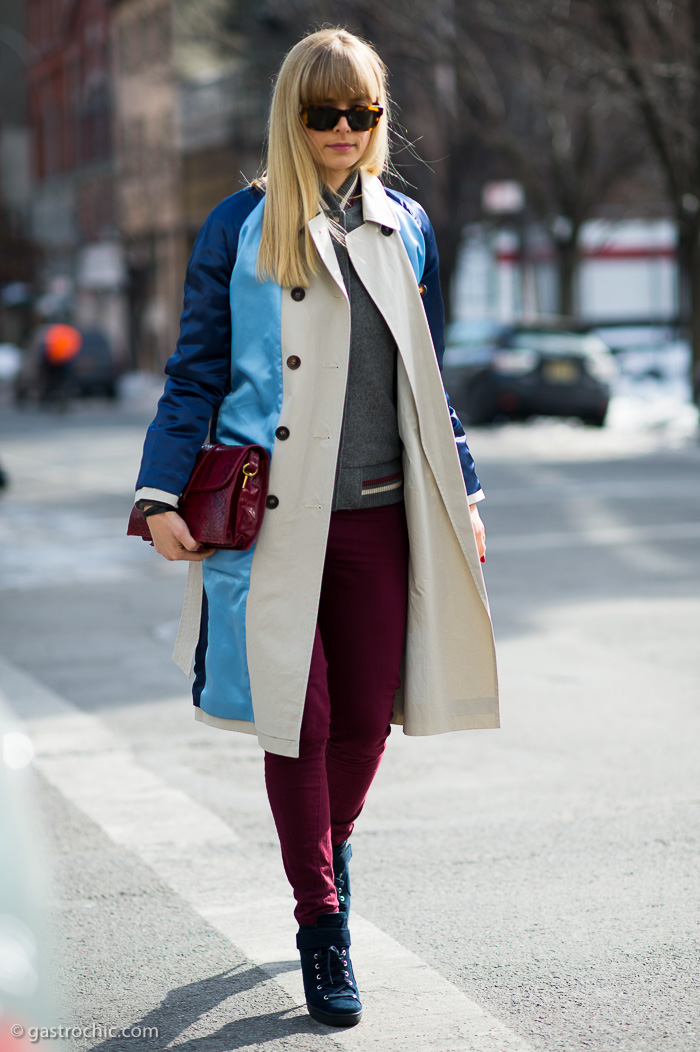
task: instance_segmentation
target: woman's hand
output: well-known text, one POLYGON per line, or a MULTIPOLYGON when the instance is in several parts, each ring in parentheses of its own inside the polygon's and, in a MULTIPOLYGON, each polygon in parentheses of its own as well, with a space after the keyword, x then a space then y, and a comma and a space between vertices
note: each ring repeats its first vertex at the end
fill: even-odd
POLYGON ((185 522, 177 512, 173 511, 149 516, 148 524, 156 551, 169 561, 178 560, 201 561, 213 554, 215 549, 201 547, 198 542, 194 540, 185 522))
POLYGON ((485 553, 486 549, 485 534, 485 529, 479 513, 477 503, 471 503, 469 507, 473 529, 481 562, 485 562, 485 553))

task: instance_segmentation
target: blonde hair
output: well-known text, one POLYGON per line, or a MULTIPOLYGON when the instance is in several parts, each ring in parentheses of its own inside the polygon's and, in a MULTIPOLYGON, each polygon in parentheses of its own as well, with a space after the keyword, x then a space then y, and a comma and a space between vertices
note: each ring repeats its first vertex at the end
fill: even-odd
POLYGON ((262 181, 267 189, 257 266, 259 280, 271 278, 282 286, 308 286, 310 277, 319 267, 319 259, 306 223, 318 212, 321 188, 319 170, 300 116, 300 107, 330 100, 350 100, 366 97, 384 107, 384 114, 371 133, 367 148, 357 166, 379 176, 388 165, 388 128, 389 116, 386 86, 386 68, 371 45, 343 29, 325 29, 307 35, 289 51, 278 74, 271 104, 268 135, 267 169, 262 181))

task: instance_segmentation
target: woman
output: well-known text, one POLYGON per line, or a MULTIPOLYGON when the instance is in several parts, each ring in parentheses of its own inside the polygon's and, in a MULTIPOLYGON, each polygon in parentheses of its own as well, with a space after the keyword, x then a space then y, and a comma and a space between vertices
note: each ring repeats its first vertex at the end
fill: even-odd
MULTIPOLYGON (((492 631, 479 559, 484 557, 484 531, 476 508, 482 494, 461 425, 447 403, 440 376, 444 324, 434 235, 423 209, 408 197, 384 188, 378 178, 388 163, 386 71, 372 47, 343 30, 324 30, 305 37, 289 52, 279 73, 271 107, 267 172, 263 179, 226 199, 208 217, 195 243, 187 272, 180 341, 166 368, 168 382, 146 442, 136 501, 147 512, 156 549, 167 558, 205 564, 193 693, 197 718, 215 727, 255 732, 265 752, 266 786, 293 892, 307 1005, 313 1017, 329 1025, 348 1026, 360 1021, 361 1007, 349 956, 349 837, 378 767, 392 721, 412 735, 499 725, 492 631), (174 508, 211 423, 217 442, 264 445, 271 454, 270 488, 262 531, 252 551, 200 551, 174 508)), ((183 623, 199 617, 201 586, 194 584, 183 623)))

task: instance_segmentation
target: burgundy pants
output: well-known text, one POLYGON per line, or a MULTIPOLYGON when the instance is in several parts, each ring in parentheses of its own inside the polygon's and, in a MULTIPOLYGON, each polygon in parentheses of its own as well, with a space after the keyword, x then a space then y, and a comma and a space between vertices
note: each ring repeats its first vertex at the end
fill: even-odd
POLYGON ((295 917, 300 925, 314 925, 319 913, 335 912, 339 908, 333 879, 332 848, 349 838, 380 762, 389 732, 394 695, 400 683, 400 667, 406 628, 408 543, 403 503, 379 508, 334 512, 331 518, 317 624, 301 730, 299 758, 291 758, 265 752, 265 772, 268 795, 281 844, 283 863, 297 902, 295 917))

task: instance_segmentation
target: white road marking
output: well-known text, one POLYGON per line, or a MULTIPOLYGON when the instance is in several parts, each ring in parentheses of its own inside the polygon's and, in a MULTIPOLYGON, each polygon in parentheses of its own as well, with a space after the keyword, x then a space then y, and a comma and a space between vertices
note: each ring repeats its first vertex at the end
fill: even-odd
POLYGON ((610 546, 621 545, 628 546, 653 542, 676 540, 700 540, 700 521, 683 523, 663 523, 636 527, 632 526, 607 527, 602 529, 568 530, 510 535, 494 535, 488 542, 488 547, 491 552, 546 550, 553 548, 565 548, 610 546))
MULTIPOLYGON (((84 712, 0 658, 0 689, 21 719, 34 742, 38 771, 67 799, 101 827, 116 844, 134 853, 154 870, 159 878, 266 973, 272 976, 300 1008, 294 1011, 305 1011, 300 971, 287 968, 290 961, 296 963, 291 894, 284 894, 277 865, 249 848, 225 822, 140 764, 124 741, 96 717, 84 712)), ((531 1046, 410 951, 354 912, 352 917, 353 959, 365 1010, 362 1024, 355 1029, 329 1031, 326 1037, 346 1049, 361 1051, 401 1048, 402 1052, 529 1052, 531 1046)))
POLYGON ((657 500, 681 500, 687 503, 689 496, 687 482, 682 479, 656 479, 652 482, 634 479, 589 480, 572 482, 556 479, 548 483, 535 481, 527 486, 514 484, 505 489, 488 485, 485 490, 489 506, 518 506, 529 504, 569 503, 579 501, 589 503, 612 499, 617 503, 622 500, 642 501, 657 500))

